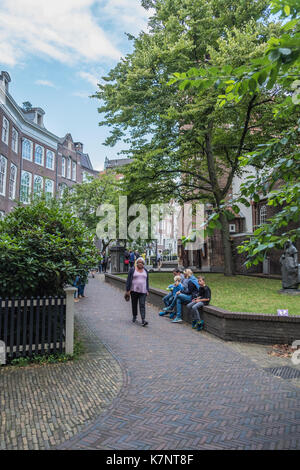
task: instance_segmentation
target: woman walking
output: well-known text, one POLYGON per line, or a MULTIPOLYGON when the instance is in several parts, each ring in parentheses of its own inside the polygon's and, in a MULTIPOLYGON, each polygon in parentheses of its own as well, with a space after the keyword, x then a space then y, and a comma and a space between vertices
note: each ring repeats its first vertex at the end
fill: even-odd
POLYGON ((146 312, 145 310, 146 296, 148 295, 149 287, 149 279, 148 272, 144 266, 144 259, 140 257, 136 262, 136 267, 131 267, 128 274, 126 285, 126 295, 131 296, 132 308, 132 321, 136 323, 137 313, 137 306, 139 302, 140 313, 142 321, 142 326, 146 326, 148 323, 145 319, 146 312))

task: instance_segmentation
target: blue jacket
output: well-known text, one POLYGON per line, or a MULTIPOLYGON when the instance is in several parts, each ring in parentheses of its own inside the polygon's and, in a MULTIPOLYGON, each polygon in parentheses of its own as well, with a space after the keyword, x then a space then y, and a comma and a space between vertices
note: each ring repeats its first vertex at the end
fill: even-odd
MULTIPOLYGON (((135 267, 133 267, 129 269, 128 275, 126 283, 126 291, 130 291, 131 289, 133 276, 135 269, 135 267)), ((146 288, 148 292, 149 290, 149 276, 148 272, 146 268, 143 269, 147 272, 146 284, 146 288)))
POLYGON ((179 286, 175 286, 174 284, 173 289, 173 291, 172 292, 175 297, 176 293, 176 292, 181 291, 183 290, 183 286, 180 282, 178 285, 179 286))
POLYGON ((183 287, 182 292, 183 293, 187 295, 191 295, 193 299, 197 297, 199 292, 199 286, 200 288, 198 281, 194 275, 193 274, 190 278, 186 279, 182 282, 183 287))

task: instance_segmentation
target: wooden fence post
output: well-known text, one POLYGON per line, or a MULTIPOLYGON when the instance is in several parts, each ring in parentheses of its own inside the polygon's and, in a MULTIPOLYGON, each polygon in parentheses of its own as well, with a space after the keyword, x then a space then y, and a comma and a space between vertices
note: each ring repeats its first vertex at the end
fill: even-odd
POLYGON ((74 287, 65 287, 64 290, 66 294, 66 329, 65 350, 66 354, 74 354, 74 293, 77 289, 74 287))

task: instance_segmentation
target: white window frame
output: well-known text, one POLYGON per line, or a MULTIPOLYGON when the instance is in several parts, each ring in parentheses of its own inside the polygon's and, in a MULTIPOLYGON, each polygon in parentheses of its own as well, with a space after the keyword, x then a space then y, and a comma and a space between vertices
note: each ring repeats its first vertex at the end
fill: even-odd
POLYGON ((39 166, 44 166, 44 148, 43 146, 39 144, 35 144, 35 157, 34 155, 35 160, 34 160, 36 164, 41 165, 39 166), (42 152, 41 157, 41 163, 39 163, 36 159, 36 154, 37 148, 41 148, 42 152))
POLYGON ((12 132, 12 150, 16 153, 18 153, 18 142, 19 134, 17 130, 13 127, 12 132), (14 136, 15 134, 16 138, 14 140, 14 136))
POLYGON ((34 175, 34 179, 33 188, 34 195, 36 195, 41 196, 43 192, 44 181, 42 176, 40 175, 34 175), (40 191, 36 191, 36 182, 37 180, 41 181, 41 187, 40 191))
POLYGON ((62 176, 65 177, 66 177, 66 158, 64 157, 62 157, 62 176))
POLYGON ((47 195, 50 194, 51 194, 51 197, 55 196, 54 195, 54 181, 50 179, 46 178, 45 181, 45 195, 47 200, 47 195), (50 182, 51 184, 51 192, 49 191, 47 191, 47 187, 50 182))
POLYGON ((2 141, 7 145, 8 145, 9 133, 9 122, 5 116, 3 116, 2 131, 2 141))
POLYGON ((89 174, 85 171, 83 171, 82 178, 82 182, 84 183, 88 182, 88 176, 89 174))
POLYGON ((70 157, 68 157, 67 162, 67 178, 70 179, 71 179, 71 161, 72 161, 70 157))
POLYGON ((63 196, 64 191, 68 188, 68 185, 65 183, 61 183, 59 186, 59 198, 61 199, 63 196))
POLYGON ((260 226, 266 223, 267 211, 267 207, 266 205, 262 205, 260 208, 259 213, 259 226, 260 226))
POLYGON ((0 195, 5 196, 6 192, 6 188, 7 170, 7 158, 2 155, 0 155, 0 195))
POLYGON ((53 170, 54 170, 54 162, 55 156, 53 151, 49 149, 47 149, 46 152, 46 168, 53 170), (50 155, 51 153, 52 159, 52 166, 49 166, 48 163, 48 155, 50 155))
POLYGON ((30 140, 25 138, 22 143, 22 158, 26 159, 27 160, 32 161, 33 159, 33 144, 30 140), (30 153, 28 157, 28 155, 27 148, 28 150, 28 143, 30 147, 30 153), (26 152, 25 150, 26 148, 26 152))
POLYGON ((27 171, 22 170, 21 177, 20 199, 21 202, 25 204, 29 204, 30 202, 30 198, 32 190, 32 173, 27 171), (25 199, 23 195, 24 195, 22 189, 24 185, 23 181, 23 177, 28 175, 29 177, 29 184, 25 186, 28 187, 28 191, 26 191, 26 194, 27 198, 25 199))
POLYGON ((72 160, 72 170, 71 168, 72 174, 72 180, 75 181, 76 181, 77 172, 77 168, 75 167, 77 167, 76 162, 72 160))
POLYGON ((9 193, 8 195, 10 200, 14 200, 16 196, 16 191, 17 173, 17 166, 12 163, 11 162, 9 181, 9 193), (14 169, 14 177, 12 180, 13 171, 14 169))

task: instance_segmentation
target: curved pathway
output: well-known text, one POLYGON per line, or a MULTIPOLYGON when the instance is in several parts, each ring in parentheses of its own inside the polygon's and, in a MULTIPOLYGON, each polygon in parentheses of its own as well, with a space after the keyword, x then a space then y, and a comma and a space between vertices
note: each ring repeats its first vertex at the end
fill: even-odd
POLYGON ((293 385, 271 375, 229 345, 209 335, 194 331, 187 324, 171 324, 167 318, 159 318, 155 307, 147 306, 147 318, 150 324, 145 328, 131 322, 130 303, 126 303, 120 290, 100 281, 99 277, 90 281, 87 287, 87 298, 76 306, 79 316, 120 361, 124 375, 124 383, 121 392, 109 408, 75 437, 65 442, 59 449, 115 449, 119 450, 168 449, 192 450, 201 449, 300 449, 300 389, 293 385))
POLYGON ((46 450, 54 448, 68 439, 76 435, 89 423, 94 421, 111 403, 113 399, 119 394, 122 382, 122 370, 119 364, 111 355, 97 337, 81 323, 79 326, 82 339, 85 343, 85 352, 79 360, 62 363, 41 365, 31 364, 25 367, 15 367, 7 366, 0 369, 0 450, 46 450))

